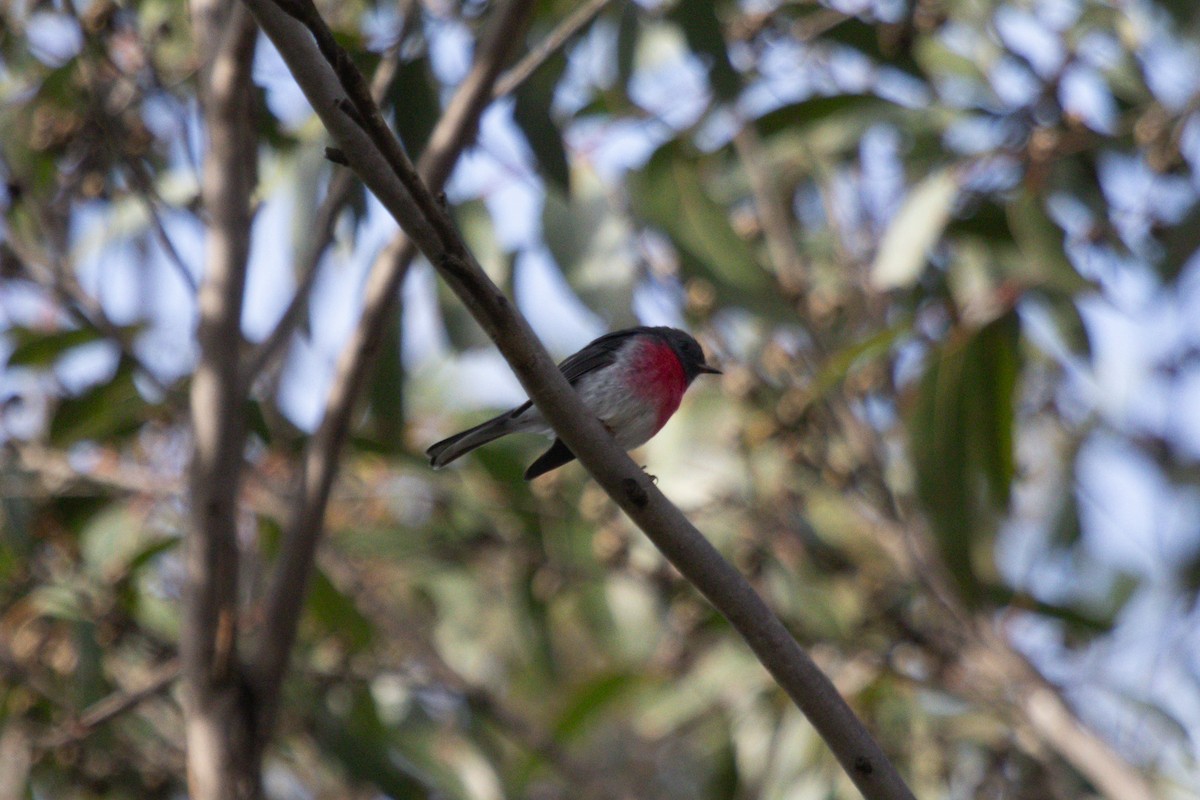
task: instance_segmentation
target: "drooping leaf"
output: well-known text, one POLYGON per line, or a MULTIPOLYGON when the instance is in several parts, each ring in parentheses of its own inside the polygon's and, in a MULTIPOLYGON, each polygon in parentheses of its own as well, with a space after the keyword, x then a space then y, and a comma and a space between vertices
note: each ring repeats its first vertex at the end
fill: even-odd
POLYGON ((318 713, 315 735, 323 750, 337 759, 353 781, 371 785, 395 800, 423 800, 432 796, 426 782, 417 776, 415 767, 407 764, 392 744, 390 732, 380 719, 372 697, 364 688, 352 689, 349 706, 342 714, 323 710, 318 713))
POLYGON ((979 602, 982 589, 977 573, 976 554, 989 543, 995 528, 995 515, 1008 504, 1015 467, 1013 438, 1017 380, 1019 372, 1019 316, 1012 310, 977 331, 960 333, 931 354, 908 423, 910 443, 918 495, 927 511, 942 557, 968 602, 979 602))
POLYGON ((383 452, 396 452, 403 449, 404 405, 404 369, 401 354, 401 344, 402 328, 399 310, 389 315, 382 333, 382 344, 375 362, 374 373, 369 386, 368 395, 371 435, 383 452))
POLYGON ((755 127, 764 138, 785 132, 796 132, 835 118, 852 117, 861 123, 864 128, 873 122, 887 118, 901 108, 890 101, 873 95, 851 94, 839 94, 827 96, 818 96, 782 106, 763 115, 755 121, 755 127))
POLYGON ((701 163, 696 155, 687 153, 679 141, 661 146, 641 170, 629 176, 630 202, 635 215, 656 226, 669 236, 680 252, 685 277, 701 277, 715 285, 726 301, 735 304, 750 304, 766 312, 786 312, 786 307, 763 271, 750 244, 736 234, 725 210, 708 195, 700 177, 701 163))
POLYGON ((397 132, 411 158, 415 161, 422 153, 441 113, 441 106, 436 89, 438 85, 427 57, 402 62, 398 67, 394 79, 388 87, 380 106, 386 111, 391 111, 397 132))
POLYGON ((560 53, 553 56, 516 90, 513 118, 524 135, 535 157, 544 178, 565 194, 570 194, 570 172, 562 132, 550 115, 555 89, 566 65, 566 57, 560 53))
POLYGON ((138 391, 134 379, 135 368, 130 360, 122 357, 112 378, 93 387, 76 396, 63 399, 55 410, 50 427, 50 441, 59 446, 83 440, 93 440, 117 438, 132 433, 150 412, 151 407, 138 391))
POLYGON ((60 357, 73 348, 99 340, 104 337, 92 328, 69 329, 54 331, 39 331, 27 328, 15 327, 5 331, 5 335, 13 341, 14 348, 8 359, 9 366, 47 367, 52 366, 60 357))
POLYGON ((617 37, 617 75, 618 85, 623 91, 633 74, 638 38, 641 28, 638 16, 638 6, 634 3, 622 4, 619 19, 617 37))
POLYGON ((959 179, 954 168, 946 168, 929 175, 913 189, 891 221, 881 241, 871 269, 871 280, 875 287, 883 290, 909 287, 920 277, 926 262, 929 249, 936 244, 950 218, 950 214, 959 191, 959 179))
POLYGON ((716 4, 707 0, 679 0, 669 17, 680 26, 692 51, 708 62, 710 83, 716 97, 723 101, 731 101, 737 98, 742 80, 730 62, 720 21, 716 12, 716 4))
MULTIPOLYGON (((494 281, 504 289, 511 280, 511 257, 502 251, 496 239, 490 214, 482 201, 474 200, 456 205, 454 212, 457 224, 480 264, 494 281)), ((439 309, 449 341, 458 351, 478 347, 492 347, 491 341, 460 300, 442 280, 436 283, 439 309)))
POLYGON ((854 368, 861 364, 878 358, 888 352, 911 331, 911 320, 906 320, 882 330, 834 353, 829 357, 813 381, 811 390, 814 397, 822 396, 846 378, 854 368))
POLYGON ((559 715, 554 727, 556 740, 569 740, 584 731, 589 723, 594 721, 600 712, 643 684, 634 674, 618 672, 598 676, 580 687, 572 693, 567 706, 559 715))
POLYGON ((593 174, 582 172, 576 176, 574 196, 568 198, 553 189, 547 191, 543 208, 543 229, 545 242, 568 283, 586 306, 604 316, 614 328, 638 323, 633 313, 633 294, 640 272, 630 246, 633 234, 625 220, 612 213, 604 188, 593 174))
POLYGON ((1029 191, 1025 191, 1007 205, 1007 213, 1009 226, 1023 256, 1024 271, 1019 275, 1030 283, 1069 293, 1081 291, 1091 286, 1072 266, 1066 256, 1063 231, 1053 222, 1044 210, 1041 198, 1029 191))
POLYGON ((345 643, 350 652, 358 652, 371 645, 376 631, 370 621, 359 609, 354 600, 336 587, 323 570, 316 568, 313 574, 307 602, 308 613, 326 635, 334 636, 345 643))
POLYGON ((1015 446, 1014 439, 1017 383, 1020 369, 1019 348, 1020 327, 1017 313, 1008 312, 983 328, 971 343, 970 377, 976 399, 971 422, 978 432, 977 448, 981 467, 988 484, 992 505, 1002 509, 1008 505, 1015 471, 1015 446))

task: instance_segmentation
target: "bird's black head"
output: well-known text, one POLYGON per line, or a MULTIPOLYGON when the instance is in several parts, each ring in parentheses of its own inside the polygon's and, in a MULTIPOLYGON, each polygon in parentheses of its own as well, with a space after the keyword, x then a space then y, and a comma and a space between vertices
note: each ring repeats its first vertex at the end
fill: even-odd
POLYGON ((660 327, 651 329, 665 339, 677 356, 684 369, 686 380, 689 384, 700 374, 722 374, 721 371, 707 364, 704 353, 699 343, 690 335, 682 330, 666 327, 660 327))

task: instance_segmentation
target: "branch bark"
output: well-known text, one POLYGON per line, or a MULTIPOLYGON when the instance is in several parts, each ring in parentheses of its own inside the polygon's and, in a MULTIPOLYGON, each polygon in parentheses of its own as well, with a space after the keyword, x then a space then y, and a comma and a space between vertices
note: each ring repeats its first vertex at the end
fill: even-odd
POLYGON ((255 183, 256 148, 252 120, 251 69, 257 32, 246 10, 225 0, 196 0, 192 6, 192 22, 201 63, 199 92, 206 126, 201 195, 207 218, 205 271, 199 291, 198 360, 191 387, 191 420, 194 443, 191 471, 191 526, 185 542, 186 575, 180 648, 182 668, 189 793, 196 800, 231 800, 260 797, 259 746, 236 650, 238 603, 237 503, 245 437, 243 407, 245 392, 240 371, 241 320, 251 227, 250 197, 255 183))
POLYGON ((246 0, 288 63, 303 90, 356 171, 398 221, 495 342, 535 404, 593 477, 680 571, 727 617, 766 667, 813 724, 861 792, 868 798, 912 798, 911 793, 867 730, 833 686, 745 580, 651 482, 587 410, 522 317, 477 264, 458 235, 447 212, 420 180, 377 111, 364 105, 365 84, 310 2, 280 0, 280 7, 267 0, 246 0))

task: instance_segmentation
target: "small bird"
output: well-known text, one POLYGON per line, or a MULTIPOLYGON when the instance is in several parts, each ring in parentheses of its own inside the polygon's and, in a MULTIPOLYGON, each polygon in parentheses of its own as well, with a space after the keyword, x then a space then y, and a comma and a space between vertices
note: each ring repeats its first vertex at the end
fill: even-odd
MULTIPOLYGON (((609 333, 598 338, 558 365, 564 376, 575 388, 586 407, 594 413, 626 451, 641 446, 658 432, 678 408, 686 389, 699 374, 722 374, 719 370, 707 364, 702 348, 692 336, 676 328, 639 326, 609 333)), ((465 454, 500 437, 520 432, 554 433, 538 409, 529 400, 514 409, 432 445, 426 452, 432 467, 438 470, 465 454)), ((549 449, 530 465, 523 475, 528 481, 574 460, 575 454, 557 437, 549 449)))

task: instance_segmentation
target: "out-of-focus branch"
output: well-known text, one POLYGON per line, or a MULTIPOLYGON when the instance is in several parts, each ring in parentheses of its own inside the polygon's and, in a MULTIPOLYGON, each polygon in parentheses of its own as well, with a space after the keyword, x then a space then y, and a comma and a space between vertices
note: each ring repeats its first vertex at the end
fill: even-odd
POLYGON ((171 239, 163 223, 158 210, 158 205, 162 200, 155 188, 152 180, 143 164, 135 159, 131 158, 127 160, 127 170, 144 204, 151 225, 170 263, 194 295, 198 290, 198 284, 178 250, 171 239))
POLYGON ((746 122, 734 137, 733 144, 747 175, 770 257, 775 267, 781 287, 792 293, 802 293, 807 286, 807 275, 792 235, 790 221, 770 171, 765 163, 764 151, 757 131, 751 122, 746 122))
POLYGON ((577 33, 594 19, 613 0, 590 0, 577 8, 561 22, 497 81, 493 93, 494 99, 507 96, 528 79, 534 72, 557 52, 577 33))
POLYGON ((46 291, 53 295, 66 311, 78 324, 95 331, 117 345, 122 355, 128 359, 151 385, 167 399, 178 399, 153 371, 141 361, 134 350, 131 337, 110 319, 99 301, 87 293, 74 277, 74 271, 63 258, 57 257, 50 263, 43 263, 43 257, 15 236, 2 243, 4 247, 17 258, 28 276, 46 291))
POLYGON ((258 754, 263 743, 254 730, 254 719, 237 656, 238 580, 237 507, 245 439, 243 406, 246 394, 240 371, 241 322, 252 218, 250 201, 256 178, 256 144, 254 135, 251 72, 257 31, 245 9, 226 0, 195 0, 190 9, 200 63, 199 91, 206 132, 200 191, 207 218, 205 271, 199 290, 198 359, 191 386, 191 421, 194 445, 190 476, 191 526, 185 541, 185 581, 180 649, 182 667, 189 794, 196 800, 250 800, 259 796, 258 754))
POLYGON ((894 570, 907 580, 919 582, 928 596, 939 606, 938 620, 946 626, 944 631, 921 630, 922 640, 962 677, 961 694, 983 702, 1011 720, 1013 726, 1025 726, 1110 800, 1141 800, 1155 795, 1144 776, 1083 723, 1058 692, 1010 642, 991 614, 973 616, 959 601, 943 565, 929 552, 928 537, 913 521, 881 517, 873 505, 848 505, 875 534, 881 550, 892 560, 894 570))
POLYGON ((247 0, 353 167, 405 229, 496 344, 537 406, 588 471, 684 576, 688 578, 738 630, 761 661, 814 725, 858 788, 869 798, 912 798, 912 794, 860 720, 751 586, 659 491, 586 408, 524 320, 476 262, 457 233, 447 211, 418 178, 376 110, 363 106, 369 97, 363 81, 310 2, 280 0, 290 19, 268 0, 247 0), (315 60, 318 51, 328 61, 322 71, 315 60), (376 173, 382 163, 389 171, 385 176, 376 173))
POLYGON ((130 710, 150 698, 164 691, 179 677, 181 670, 180 660, 173 658, 156 667, 143 685, 134 690, 116 692, 92 704, 76 719, 69 722, 54 734, 38 742, 38 746, 45 749, 53 749, 84 738, 97 727, 130 710))
MULTIPOLYGON (((304 592, 323 525, 325 512, 355 403, 360 395, 381 343, 387 317, 393 311, 401 282, 416 251, 411 242, 402 236, 392 241, 381 253, 371 271, 366 291, 362 318, 340 357, 323 418, 306 451, 302 488, 296 508, 288 524, 265 602, 263 635, 255 662, 257 684, 267 706, 263 709, 265 730, 269 730, 275 713, 271 701, 284 674, 302 609, 304 592)), ((472 68, 438 122, 421 159, 420 172, 430 186, 442 187, 461 151, 473 137, 483 110, 491 98, 493 85, 525 25, 533 4, 527 0, 509 0, 498 11, 472 68)), ((265 31, 279 44, 277 26, 308 36, 268 2, 249 2, 265 31)))

